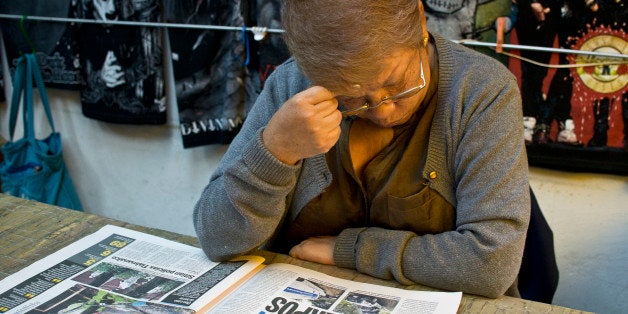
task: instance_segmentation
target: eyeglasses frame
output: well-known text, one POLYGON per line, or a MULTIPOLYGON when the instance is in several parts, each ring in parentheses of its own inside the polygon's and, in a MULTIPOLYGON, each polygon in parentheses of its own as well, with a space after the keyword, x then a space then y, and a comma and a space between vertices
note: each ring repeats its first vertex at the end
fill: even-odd
POLYGON ((420 76, 422 83, 399 93, 391 96, 386 96, 381 99, 376 105, 371 106, 368 100, 362 106, 352 109, 341 110, 342 116, 351 116, 356 115, 365 110, 375 109, 385 103, 390 101, 395 102, 400 100, 406 98, 413 96, 418 92, 423 89, 426 85, 423 66, 422 58, 418 58, 420 59, 420 76))

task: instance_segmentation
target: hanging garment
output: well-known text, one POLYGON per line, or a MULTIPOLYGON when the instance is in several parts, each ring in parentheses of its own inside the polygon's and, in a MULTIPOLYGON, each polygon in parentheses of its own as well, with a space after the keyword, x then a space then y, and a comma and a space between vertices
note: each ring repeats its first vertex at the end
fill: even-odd
POLYGON ((427 29, 442 35, 447 39, 456 40, 466 38, 472 33, 474 24, 475 9, 478 2, 477 0, 470 0, 466 1, 460 0, 428 0, 424 1, 425 7, 425 14, 427 21, 427 29))
MULTIPOLYGON (((279 65, 288 59, 290 54, 281 34, 273 33, 268 33, 265 37, 258 41, 252 41, 251 47, 258 59, 257 60, 260 86, 259 89, 263 88, 265 80, 275 69, 279 65)), ((250 3, 247 20, 247 25, 255 25, 272 29, 281 29, 283 26, 281 18, 282 7, 283 1, 275 0, 249 0, 250 3)))
MULTIPOLYGON (((76 33, 77 24, 71 23, 48 22, 25 20, 23 25, 35 47, 30 47, 21 30, 20 25, 21 21, 16 20, 0 19, 0 23, 6 48, 7 58, 11 74, 15 72, 15 68, 22 53, 29 53, 34 52, 40 67, 44 82, 49 87, 73 90, 79 90, 81 82, 80 67, 76 33)), ((0 12, 6 14, 42 16, 68 18, 71 11, 71 1, 61 0, 38 1, 34 0, 25 0, 23 1, 0 1, 0 12)), ((10 75, 6 75, 9 80, 10 75)))
MULTIPOLYGON (((169 29, 169 36, 172 52, 173 67, 183 146, 186 148, 217 143, 224 144, 229 143, 239 130, 246 115, 257 95, 255 86, 260 84, 252 82, 258 78, 249 68, 253 54, 248 43, 248 35, 244 32, 215 30, 169 29)), ((214 1, 198 1, 194 0, 178 1, 164 1, 167 22, 205 25, 244 26, 244 20, 241 13, 241 1, 226 0, 214 1)))
MULTIPOLYGON (((104 24, 81 24, 79 28, 79 43, 83 76, 84 80, 81 90, 81 98, 83 114, 88 117, 107 122, 131 124, 162 124, 166 122, 166 97, 165 99, 162 53, 161 29, 135 26, 115 26, 104 24)), ((130 0, 110 1, 102 1, 80 0, 75 11, 75 17, 85 19, 148 22, 158 22, 160 14, 159 0, 135 1, 130 0)))

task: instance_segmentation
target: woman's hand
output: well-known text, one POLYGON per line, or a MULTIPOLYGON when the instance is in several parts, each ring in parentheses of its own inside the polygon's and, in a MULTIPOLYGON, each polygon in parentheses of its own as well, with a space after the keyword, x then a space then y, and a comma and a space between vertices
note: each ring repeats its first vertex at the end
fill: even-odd
POLYGON ((332 92, 322 86, 313 86, 295 95, 285 102, 281 108, 272 117, 262 134, 264 144, 275 157, 284 163, 293 165, 302 159, 325 153, 336 143, 340 135, 340 124, 343 116, 337 109, 338 104, 332 92))
POLYGON ((317 263, 330 265, 334 265, 333 254, 336 237, 334 236, 323 236, 319 237, 312 237, 305 240, 291 249, 289 255, 292 257, 317 263))

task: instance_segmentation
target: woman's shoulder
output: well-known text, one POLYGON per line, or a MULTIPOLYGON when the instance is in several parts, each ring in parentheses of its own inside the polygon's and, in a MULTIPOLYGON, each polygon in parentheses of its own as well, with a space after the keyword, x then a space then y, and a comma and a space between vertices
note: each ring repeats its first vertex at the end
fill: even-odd
POLYGON ((514 79, 514 76, 507 67, 496 59, 488 55, 481 53, 463 45, 445 38, 437 34, 432 34, 436 42, 439 59, 440 68, 445 70, 449 69, 457 76, 469 75, 498 80, 503 80, 514 79))
POLYGON ((493 110, 484 110, 489 107, 498 107, 502 110, 520 110, 520 103, 519 90, 516 79, 510 70, 496 59, 449 40, 440 37, 440 41, 435 35, 439 59, 439 70, 438 74, 439 84, 439 103, 449 104, 441 107, 441 113, 449 113, 448 117, 457 117, 464 120, 473 118, 473 113, 488 113, 497 112, 493 110))
POLYGON ((266 84, 265 83, 266 88, 281 89, 285 89, 289 94, 293 94, 302 90, 308 87, 310 83, 306 76, 300 71, 296 61, 293 57, 291 57, 277 67, 269 77, 266 84))
POLYGON ((273 73, 275 75, 281 75, 283 79, 284 79, 296 82, 307 81, 307 79, 303 73, 299 69, 297 61, 292 57, 290 57, 276 68, 273 73))

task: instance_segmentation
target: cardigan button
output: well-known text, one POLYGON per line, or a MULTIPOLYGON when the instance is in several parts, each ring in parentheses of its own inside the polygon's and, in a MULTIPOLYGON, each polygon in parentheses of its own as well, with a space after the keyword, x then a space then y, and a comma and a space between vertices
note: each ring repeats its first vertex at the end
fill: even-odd
POLYGON ((433 171, 429 173, 429 178, 432 179, 436 179, 437 177, 437 172, 435 171, 433 171))

